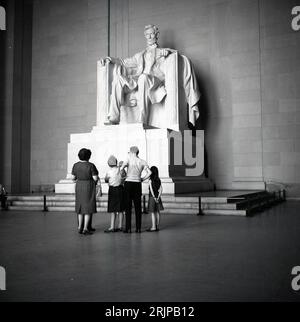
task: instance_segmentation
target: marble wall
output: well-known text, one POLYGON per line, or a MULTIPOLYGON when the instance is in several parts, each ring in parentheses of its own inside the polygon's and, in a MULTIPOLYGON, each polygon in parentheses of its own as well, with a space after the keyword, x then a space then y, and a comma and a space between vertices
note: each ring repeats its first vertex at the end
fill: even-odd
POLYGON ((32 22, 32 0, 8 0, 1 1, 1 5, 6 9, 6 31, 0 31, 0 136, 1 140, 0 147, 0 182, 4 184, 7 191, 15 193, 30 191, 30 157, 31 151, 30 144, 31 126, 30 122, 31 112, 31 86, 32 22))
POLYGON ((32 116, 31 125, 32 129, 31 154, 31 180, 32 190, 53 189, 53 184, 66 177, 67 161, 67 146, 71 133, 89 132, 96 123, 96 62, 101 57, 107 55, 107 29, 108 13, 106 0, 38 0, 34 2, 33 31, 33 58, 32 81, 32 116))
POLYGON ((201 120, 197 126, 206 130, 207 173, 218 189, 257 188, 264 182, 285 184, 291 196, 300 196, 300 178, 296 168, 300 166, 299 136, 300 118, 299 102, 300 84, 299 67, 300 33, 291 30, 291 9, 297 4, 295 0, 152 0, 110 0, 110 18, 108 22, 108 1, 96 0, 71 1, 67 0, 36 0, 34 4, 33 34, 31 183, 33 187, 51 185, 66 176, 67 145, 70 133, 89 132, 96 121, 96 60, 109 52, 113 56, 127 57, 144 48, 143 26, 152 22, 159 26, 161 32, 160 45, 175 48, 190 58, 195 66, 202 94, 201 109, 201 120), (111 38, 108 43, 108 31, 111 38))
POLYGON ((294 6, 299 5, 299 1, 292 0, 282 1, 265 0, 261 2, 261 62, 262 66, 261 73, 262 107, 263 149, 263 175, 266 181, 271 183, 283 183, 287 188, 289 196, 295 196, 300 197, 300 174, 299 170, 300 164, 300 31, 294 31, 291 27, 291 10, 294 6))
POLYGON ((10 154, 12 143, 12 129, 11 125, 12 121, 12 86, 13 84, 11 75, 13 68, 13 58, 8 55, 9 51, 9 47, 13 42, 13 28, 8 30, 8 26, 12 26, 14 22, 14 4, 12 3, 9 8, 7 0, 0 4, 6 9, 6 15, 7 31, 0 31, 0 135, 1 139, 0 148, 0 183, 3 183, 10 191, 11 187, 11 152, 10 154))

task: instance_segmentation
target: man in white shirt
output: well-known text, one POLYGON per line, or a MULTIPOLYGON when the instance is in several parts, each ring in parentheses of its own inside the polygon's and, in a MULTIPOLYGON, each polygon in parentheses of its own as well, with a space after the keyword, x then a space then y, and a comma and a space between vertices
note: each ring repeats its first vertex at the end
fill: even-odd
POLYGON ((132 200, 134 203, 136 219, 136 232, 141 234, 141 204, 142 186, 141 182, 149 178, 151 174, 149 167, 146 161, 143 160, 138 157, 139 151, 138 147, 132 146, 129 153, 128 158, 122 165, 121 170, 127 167, 127 177, 125 181, 124 188, 126 208, 126 227, 124 232, 127 233, 131 232, 131 220, 132 200), (146 174, 142 179, 141 175, 144 170, 146 174))

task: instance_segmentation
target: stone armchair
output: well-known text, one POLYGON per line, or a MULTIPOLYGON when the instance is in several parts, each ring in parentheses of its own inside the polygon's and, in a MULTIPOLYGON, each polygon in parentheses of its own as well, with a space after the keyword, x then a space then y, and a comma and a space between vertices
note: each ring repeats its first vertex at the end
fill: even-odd
MULTIPOLYGON (((178 62, 178 53, 175 51, 165 58, 161 68, 165 75, 165 87, 167 94, 163 101, 157 104, 153 104, 150 106, 147 126, 165 129, 179 130, 179 85, 178 62)), ((99 60, 97 63, 97 126, 102 126, 109 123, 108 117, 111 95, 111 86, 116 70, 119 66, 109 63, 102 66, 99 60)), ((139 107, 135 96, 136 92, 132 91, 127 93, 124 98, 124 103, 120 109, 120 124, 138 123, 139 107)))

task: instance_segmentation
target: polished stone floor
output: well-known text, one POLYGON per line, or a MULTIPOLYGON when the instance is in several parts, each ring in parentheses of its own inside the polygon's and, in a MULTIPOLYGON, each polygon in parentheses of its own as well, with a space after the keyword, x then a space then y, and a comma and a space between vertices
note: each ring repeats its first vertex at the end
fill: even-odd
MULTIPOLYGON (((109 215, 95 215, 95 225, 98 231, 92 236, 82 236, 77 234, 75 226, 75 215, 68 213, 52 213, 0 212, 0 265, 7 269, 7 291, 0 291, 0 301, 189 301, 300 301, 300 294, 291 289, 292 276, 291 271, 294 266, 300 265, 300 202, 287 202, 252 217, 238 217, 214 216, 200 217, 189 215, 162 215, 161 231, 156 233, 128 234, 117 233, 113 234, 103 234, 109 220, 109 215)), ((144 216, 144 227, 149 223, 148 214, 144 216)))

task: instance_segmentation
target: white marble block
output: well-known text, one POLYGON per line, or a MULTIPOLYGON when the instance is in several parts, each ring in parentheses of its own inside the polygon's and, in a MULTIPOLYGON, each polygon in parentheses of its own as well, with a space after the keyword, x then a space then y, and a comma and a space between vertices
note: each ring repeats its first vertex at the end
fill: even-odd
MULTIPOLYGON (((103 190, 106 194, 108 188, 103 179, 108 168, 107 161, 111 154, 115 155, 119 161, 124 160, 127 156, 130 146, 137 145, 140 150, 140 158, 146 160, 150 167, 154 165, 159 168, 159 172, 162 182, 164 193, 172 194, 176 193, 201 191, 212 189, 212 184, 203 176, 204 166, 204 131, 202 131, 200 136, 201 142, 197 147, 198 151, 198 167, 202 173, 196 176, 186 176, 186 171, 187 167, 184 165, 169 165, 170 161, 174 163, 170 157, 174 152, 174 146, 170 148, 169 139, 169 131, 165 129, 144 129, 142 124, 138 123, 134 124, 126 124, 99 126, 95 127, 90 133, 72 134, 68 146, 68 171, 67 178, 55 185, 55 189, 56 193, 74 193, 74 184, 70 178, 73 164, 78 161, 78 153, 81 148, 89 148, 92 152, 90 162, 94 163, 99 170, 99 174, 103 184, 103 190)), ((148 189, 148 183, 143 183, 143 193, 147 193, 148 189)), ((178 154, 184 155, 184 143, 182 143, 182 152, 178 154)))

